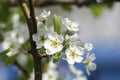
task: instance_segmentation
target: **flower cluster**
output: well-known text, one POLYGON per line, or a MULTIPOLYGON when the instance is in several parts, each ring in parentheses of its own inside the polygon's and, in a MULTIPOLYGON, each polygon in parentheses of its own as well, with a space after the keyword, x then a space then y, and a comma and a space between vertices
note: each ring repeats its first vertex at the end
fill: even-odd
POLYGON ((27 32, 28 32, 26 27, 23 27, 23 24, 22 26, 18 24, 20 24, 19 19, 20 16, 18 14, 14 14, 12 18, 11 24, 12 22, 13 24, 13 29, 6 32, 5 32, 3 36, 4 36, 4 41, 2 43, 2 48, 6 50, 6 49, 10 49, 10 50, 6 55, 10 57, 16 54, 17 53, 19 53, 19 48, 21 47, 21 43, 22 45, 28 38, 27 32))
POLYGON ((96 64, 92 61, 94 61, 95 57, 93 54, 89 54, 92 49, 93 49, 93 45, 90 43, 85 43, 81 41, 77 33, 78 33, 79 29, 79 23, 75 21, 70 20, 69 18, 65 18, 61 20, 57 17, 57 19, 55 22, 56 17, 54 20, 55 21, 54 24, 55 24, 54 27, 56 29, 50 30, 51 29, 46 29, 48 26, 46 24, 47 17, 49 17, 51 13, 49 10, 48 13, 45 9, 40 15, 41 16, 36 17, 38 23, 40 23, 43 25, 38 25, 38 32, 35 34, 33 34, 33 39, 36 43, 36 48, 42 50, 40 49, 44 50, 44 54, 45 53, 48 55, 54 55, 52 56, 56 59, 54 60, 59 59, 63 59, 67 61, 69 65, 70 64, 81 63, 85 64, 87 73, 90 74, 89 71, 92 71, 96 69, 96 64), (65 26, 66 30, 65 31, 60 33, 60 32, 59 28, 56 30, 57 27, 61 27, 62 26, 58 25, 59 24, 62 24, 60 25, 65 26), (88 54, 86 58, 82 57, 87 53, 88 54), (56 23, 57 25, 57 26, 56 27, 56 23), (57 32, 58 30, 59 32, 57 32), (57 58, 56 56, 57 54, 57 58), (46 27, 43 27, 44 26, 46 27))

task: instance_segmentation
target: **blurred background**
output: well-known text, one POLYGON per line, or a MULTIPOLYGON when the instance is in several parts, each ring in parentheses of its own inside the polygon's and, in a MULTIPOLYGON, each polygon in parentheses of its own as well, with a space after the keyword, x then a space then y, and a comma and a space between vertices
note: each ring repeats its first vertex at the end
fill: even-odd
MULTIPOLYGON (((96 70, 92 72, 90 76, 87 76, 88 78, 88 80, 120 80, 120 35, 120 3, 118 2, 112 2, 114 3, 102 4, 96 4, 84 6, 79 7, 75 5, 69 6, 71 5, 65 5, 61 6, 59 5, 40 7, 35 7, 35 12, 37 17, 44 9, 45 9, 52 12, 52 16, 54 12, 56 14, 61 18, 68 17, 71 19, 80 23, 80 31, 79 35, 82 41, 86 42, 90 42, 93 43, 94 47, 95 48, 91 51, 96 54, 96 59, 95 61, 97 65, 97 69, 96 70)), ((2 28, 1 26, 5 24, 10 24, 9 21, 15 14, 19 14, 20 16, 20 23, 26 27, 28 26, 23 24, 25 24, 25 20, 21 11, 20 7, 11 4, 12 6, 11 8, 8 2, 7 4, 4 0, 0 0, 0 38, 2 42, 2 28), (7 7, 5 6, 8 5, 7 7)), ((0 60, 0 80, 18 80, 21 73, 13 64, 7 67, 5 65, 1 59, 0 60)), ((65 66, 68 64, 65 62, 60 61, 62 62, 59 63, 63 65, 58 67, 64 68, 60 73, 64 73, 64 70, 67 75, 69 73, 68 69, 65 69, 65 66)), ((77 63, 76 66, 78 69, 82 69, 85 71, 85 69, 80 66, 77 63)), ((1 52, 3 50, 1 46, 0 49, 1 52)), ((19 80, 24 80, 24 78, 22 78, 19 80)), ((30 71, 28 72, 32 72, 32 70, 28 70, 30 71)), ((71 79, 67 79, 70 80, 72 80, 72 76, 71 79)), ((86 75, 86 71, 85 73, 84 71, 85 75, 86 75)), ((50 24, 52 23, 50 22, 49 22, 50 24)), ((33 67, 29 68, 31 69, 33 67)))

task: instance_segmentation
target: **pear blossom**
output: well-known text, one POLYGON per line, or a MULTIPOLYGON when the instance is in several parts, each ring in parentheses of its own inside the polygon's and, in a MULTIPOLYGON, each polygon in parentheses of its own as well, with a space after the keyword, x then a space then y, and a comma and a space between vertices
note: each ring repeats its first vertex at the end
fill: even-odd
POLYGON ((48 68, 46 72, 43 72, 42 78, 43 76, 42 80, 58 80, 59 74, 57 70, 55 69, 57 68, 56 64, 54 64, 51 60, 48 65, 48 68))
POLYGON ((20 48, 20 45, 16 43, 14 43, 8 39, 7 38, 4 42, 3 40, 2 47, 2 48, 6 50, 7 49, 9 48, 10 50, 6 55, 10 57, 18 53, 18 49, 20 48))
POLYGON ((76 69, 74 65, 69 65, 69 68, 72 73, 76 75, 76 77, 72 80, 86 80, 88 79, 84 76, 82 71, 77 69, 76 69))
POLYGON ((67 44, 72 45, 76 45, 79 40, 79 37, 77 33, 74 34, 70 36, 68 35, 65 36, 65 40, 68 41, 70 42, 67 44))
POLYGON ((44 11, 37 17, 36 18, 37 21, 43 21, 47 20, 47 17, 49 17, 51 13, 51 11, 46 12, 48 11, 44 10, 42 10, 44 11))
POLYGON ((96 58, 94 54, 88 54, 86 58, 83 62, 86 66, 86 71, 88 74, 89 75, 90 75, 90 71, 92 71, 96 70, 97 67, 95 63, 93 62, 95 59, 96 58))
POLYGON ((62 24, 64 24, 67 28, 68 30, 73 31, 78 31, 79 30, 78 25, 79 27, 79 23, 78 22, 74 22, 69 19, 70 18, 65 18, 62 20, 62 24))
POLYGON ((58 74, 57 70, 52 69, 48 69, 47 72, 44 72, 42 78, 43 76, 42 80, 57 80, 58 78, 58 74))
POLYGON ((82 47, 78 47, 74 45, 75 46, 71 46, 67 49, 66 49, 65 53, 67 58, 66 59, 69 64, 74 64, 75 62, 80 63, 83 59, 82 54, 83 56, 83 48, 82 47))
POLYGON ((40 33, 34 34, 33 33, 33 37, 32 35, 34 41, 35 41, 37 46, 35 47, 38 49, 42 47, 44 43, 47 38, 47 33, 44 29, 43 32, 41 29, 40 33))
POLYGON ((56 34, 58 33, 53 33, 46 35, 49 37, 45 40, 44 44, 45 50, 46 48, 46 53, 49 55, 55 54, 57 52, 61 51, 63 48, 63 44, 62 46, 63 40, 63 36, 61 35, 56 34))
POLYGON ((84 76, 78 76, 73 80, 86 80, 88 79, 84 76))
POLYGON ((80 70, 76 69, 74 65, 69 65, 69 68, 72 73, 78 76, 82 75, 84 73, 80 70))
POLYGON ((90 43, 85 43, 84 47, 87 51, 91 51, 93 49, 93 45, 90 43))

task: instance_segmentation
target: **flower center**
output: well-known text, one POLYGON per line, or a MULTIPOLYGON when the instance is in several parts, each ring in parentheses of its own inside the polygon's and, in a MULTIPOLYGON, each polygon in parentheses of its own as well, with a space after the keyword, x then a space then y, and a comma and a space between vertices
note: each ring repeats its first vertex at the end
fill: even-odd
POLYGON ((77 50, 72 50, 74 51, 71 51, 70 55, 73 59, 74 58, 77 56, 76 51, 77 50))
POLYGON ((16 33, 15 37, 18 39, 20 36, 20 34, 18 33, 16 33))
POLYGON ((73 28, 72 22, 68 24, 68 26, 70 29, 73 28))
POLYGON ((44 42, 46 39, 47 38, 43 35, 41 36, 40 37, 40 42, 41 40, 44 44, 44 42))
POLYGON ((50 75, 48 76, 49 80, 52 80, 54 78, 52 77, 54 76, 50 75))
POLYGON ((57 46, 61 43, 57 40, 51 40, 51 46, 54 46, 52 47, 57 48, 57 46))

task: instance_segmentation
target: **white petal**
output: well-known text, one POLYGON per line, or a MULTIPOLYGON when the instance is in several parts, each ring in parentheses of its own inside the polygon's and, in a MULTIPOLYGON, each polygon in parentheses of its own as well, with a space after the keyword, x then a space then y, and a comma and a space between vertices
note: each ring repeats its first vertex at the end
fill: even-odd
POLYGON ((83 58, 84 57, 77 56, 75 59, 76 62, 78 63, 82 62, 83 58))
POLYGON ((70 64, 74 64, 75 62, 73 59, 69 58, 67 58, 67 62, 70 64))
POLYGON ((33 34, 32 36, 34 41, 37 42, 38 42, 38 34, 33 34))
POLYGON ((65 18, 62 20, 62 24, 64 24, 66 26, 71 23, 71 20, 69 18, 65 18))
POLYGON ((55 53, 47 49, 46 52, 46 54, 51 55, 55 54, 55 53))
POLYGON ((88 64, 88 68, 91 72, 92 71, 96 70, 97 67, 95 63, 91 62, 88 64))
POLYGON ((90 54, 89 56, 89 60, 92 61, 94 61, 96 57, 95 58, 95 54, 90 54))

